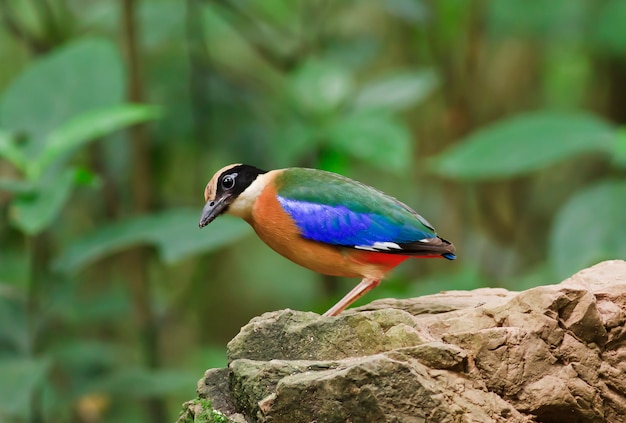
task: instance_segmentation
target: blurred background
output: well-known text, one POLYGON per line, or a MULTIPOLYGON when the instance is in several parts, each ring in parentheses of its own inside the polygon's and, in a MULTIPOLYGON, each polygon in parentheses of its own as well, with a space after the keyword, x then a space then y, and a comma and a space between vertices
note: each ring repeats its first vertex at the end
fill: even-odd
POLYGON ((383 297, 405 298, 447 290, 498 287, 517 290, 558 282, 594 262, 626 256, 626 29, 626 0, 559 0, 343 0, 0 0, 0 391, 0 422, 170 422, 176 420, 182 401, 195 397, 195 383, 207 368, 226 366, 226 343, 256 314, 283 308, 323 312, 359 281, 322 277, 287 261, 266 247, 243 222, 223 217, 201 231, 198 227, 205 183, 225 164, 242 162, 268 169, 297 165, 332 170, 370 184, 404 201, 433 223, 441 236, 456 243, 459 260, 409 260, 359 303, 383 297))

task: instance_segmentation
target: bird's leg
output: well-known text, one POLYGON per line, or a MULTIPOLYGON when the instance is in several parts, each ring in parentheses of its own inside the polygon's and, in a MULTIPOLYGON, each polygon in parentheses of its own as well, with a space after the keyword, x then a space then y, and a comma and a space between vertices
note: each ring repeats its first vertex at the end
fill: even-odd
POLYGON ((365 294, 377 286, 378 286, 381 280, 377 279, 363 278, 361 282, 356 286, 338 302, 326 312, 322 316, 336 316, 344 310, 354 302, 365 294))

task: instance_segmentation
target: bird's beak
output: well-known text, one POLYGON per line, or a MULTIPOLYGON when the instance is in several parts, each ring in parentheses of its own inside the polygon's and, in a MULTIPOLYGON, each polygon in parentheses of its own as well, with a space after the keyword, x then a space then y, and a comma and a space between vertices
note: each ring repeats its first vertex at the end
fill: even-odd
POLYGON ((218 216, 223 212, 224 212, 230 203, 230 196, 227 195, 213 201, 208 201, 204 207, 202 213, 199 224, 199 227, 202 228, 206 226, 214 220, 218 216))

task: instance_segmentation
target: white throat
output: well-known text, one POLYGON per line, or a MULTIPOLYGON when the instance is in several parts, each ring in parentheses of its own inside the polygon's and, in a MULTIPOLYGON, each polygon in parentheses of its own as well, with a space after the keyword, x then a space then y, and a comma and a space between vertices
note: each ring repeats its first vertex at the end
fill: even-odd
POLYGON ((250 220, 252 216, 252 209, 255 202, 272 178, 274 171, 272 171, 259 175, 252 183, 249 187, 244 190, 230 205, 228 209, 227 214, 233 215, 242 218, 246 220, 250 220))

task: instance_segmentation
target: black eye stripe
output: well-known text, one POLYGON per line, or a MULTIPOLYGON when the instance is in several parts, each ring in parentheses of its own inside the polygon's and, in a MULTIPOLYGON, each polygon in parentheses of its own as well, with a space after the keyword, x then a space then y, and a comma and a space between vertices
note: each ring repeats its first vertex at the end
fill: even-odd
POLYGON ((256 179, 258 175, 266 173, 265 171, 249 165, 236 165, 224 171, 217 180, 215 191, 216 198, 220 198, 227 193, 230 197, 235 198, 240 194, 256 179))

